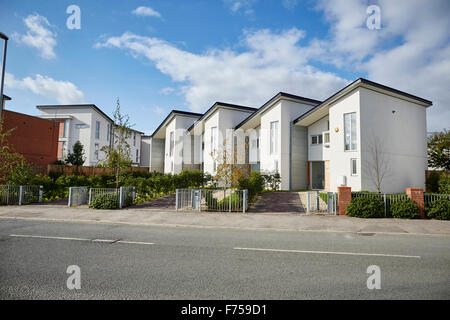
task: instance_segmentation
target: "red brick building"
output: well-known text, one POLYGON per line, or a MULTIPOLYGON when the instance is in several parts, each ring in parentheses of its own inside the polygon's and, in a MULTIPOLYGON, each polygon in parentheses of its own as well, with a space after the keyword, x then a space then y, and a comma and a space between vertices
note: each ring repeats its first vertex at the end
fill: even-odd
POLYGON ((45 166, 54 162, 57 158, 58 147, 59 125, 57 122, 40 118, 3 109, 2 116, 4 123, 4 131, 15 128, 13 132, 8 138, 8 142, 14 146, 17 152, 21 153, 28 162, 36 166, 45 166))

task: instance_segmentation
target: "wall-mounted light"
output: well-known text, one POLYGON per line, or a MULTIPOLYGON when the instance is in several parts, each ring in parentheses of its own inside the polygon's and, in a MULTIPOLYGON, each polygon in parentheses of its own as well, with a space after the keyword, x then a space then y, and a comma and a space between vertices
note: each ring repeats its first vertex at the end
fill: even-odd
POLYGON ((339 132, 339 128, 337 126, 335 129, 335 132, 339 132))

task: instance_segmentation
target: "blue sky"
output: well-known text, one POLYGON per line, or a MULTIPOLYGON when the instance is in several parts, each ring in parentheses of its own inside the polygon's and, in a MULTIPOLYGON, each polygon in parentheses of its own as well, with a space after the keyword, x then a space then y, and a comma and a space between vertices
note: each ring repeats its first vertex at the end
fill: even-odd
POLYGON ((396 1, 356 0, 318 1, 312 0, 281 0, 125 1, 33 1, 3 1, 0 13, 0 31, 9 36, 5 93, 14 99, 6 104, 8 109, 37 115, 36 104, 93 103, 112 116, 116 98, 120 98, 122 109, 130 115, 135 128, 150 134, 173 108, 203 112, 216 101, 220 101, 259 107, 280 90, 316 99, 324 99, 360 76, 432 100, 434 105, 428 112, 428 131, 435 131, 450 127, 450 27, 449 22, 450 2, 446 0, 402 0, 396 1), (81 30, 71 30, 66 27, 66 8, 73 4, 79 6, 81 13, 81 30), (369 15, 366 10, 371 4, 380 7, 381 29, 371 30, 365 25, 369 15))

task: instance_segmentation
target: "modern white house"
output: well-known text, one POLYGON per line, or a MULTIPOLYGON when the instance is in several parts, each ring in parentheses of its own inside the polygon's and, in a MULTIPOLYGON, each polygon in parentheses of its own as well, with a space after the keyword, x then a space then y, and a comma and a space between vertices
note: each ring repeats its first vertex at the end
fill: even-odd
POLYGON ((174 174, 178 174, 184 169, 196 169, 192 164, 192 156, 191 149, 192 147, 191 138, 187 133, 187 129, 198 119, 202 116, 202 114, 177 110, 173 110, 163 121, 153 133, 148 141, 149 145, 149 170, 154 171, 174 174))
POLYGON ((349 186, 355 191, 381 191, 387 193, 403 193, 406 188, 424 188, 427 165, 427 152, 426 109, 432 105, 431 101, 364 79, 359 78, 324 101, 316 100, 281 92, 276 95, 258 109, 217 102, 202 115, 173 110, 152 135, 150 145, 150 169, 168 173, 178 173, 185 169, 200 169, 213 175, 220 162, 213 155, 226 149, 227 159, 237 165, 246 167, 248 171, 280 172, 282 190, 301 190, 310 189, 336 192, 339 186, 349 186))
POLYGON ((378 191, 377 186, 381 185, 381 191, 388 193, 403 193, 406 187, 417 188, 425 188, 425 171, 427 167, 427 148, 426 109, 432 105, 431 101, 364 79, 360 78, 327 99, 315 108, 295 119, 293 126, 308 129, 307 187, 311 189, 323 189, 336 192, 338 186, 343 185, 349 186, 356 191, 378 191))
MULTIPOLYGON (((94 104, 84 104, 80 105, 41 105, 36 107, 41 111, 41 118, 58 120, 60 124, 58 148, 58 159, 65 159, 69 152, 73 152, 73 145, 79 140, 84 148, 86 160, 84 165, 91 166, 95 166, 106 158, 106 154, 101 149, 105 146, 110 146, 114 143, 113 134, 113 127, 114 121, 94 104)), ((130 135, 126 142, 130 145, 130 156, 134 165, 140 165, 141 145, 141 138, 142 132, 135 130, 131 130, 130 135)))
MULTIPOLYGON (((239 123, 254 113, 257 109, 249 107, 220 102, 216 102, 193 124, 189 127, 188 131, 192 138, 192 144, 193 164, 198 166, 199 169, 212 175, 216 173, 217 166, 226 159, 227 163, 231 161, 235 162, 234 155, 235 155, 233 147, 235 143, 234 127, 239 123)), ((246 164, 243 160, 241 164, 246 164)))

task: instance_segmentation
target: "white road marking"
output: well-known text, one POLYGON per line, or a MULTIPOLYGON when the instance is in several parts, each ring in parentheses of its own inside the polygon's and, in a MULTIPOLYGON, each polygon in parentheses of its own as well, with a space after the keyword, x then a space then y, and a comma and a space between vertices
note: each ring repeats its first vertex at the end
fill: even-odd
POLYGON ((129 241, 118 240, 120 241, 115 242, 117 243, 132 244, 147 245, 154 245, 154 243, 146 242, 129 241))
POLYGON ((52 239, 61 240, 65 240, 84 241, 90 241, 90 239, 79 238, 67 237, 61 237, 47 236, 29 235, 22 235, 12 234, 9 236, 13 237, 32 238, 52 239))
POLYGON ((85 241, 93 242, 112 243, 110 244, 119 243, 127 244, 146 245, 154 245, 155 243, 148 242, 130 241, 120 240, 114 239, 116 240, 104 239, 90 239, 84 238, 62 237, 48 236, 30 235, 10 234, 10 237, 31 238, 51 239, 58 240, 64 240, 85 241))
POLYGON ((321 254, 347 255, 364 256, 374 256, 387 257, 410 258, 414 258, 419 259, 422 257, 418 256, 402 255, 390 254, 368 253, 345 252, 337 252, 319 251, 299 250, 277 249, 252 248, 246 248, 236 247, 233 249, 237 250, 260 251, 276 252, 297 253, 321 254))

